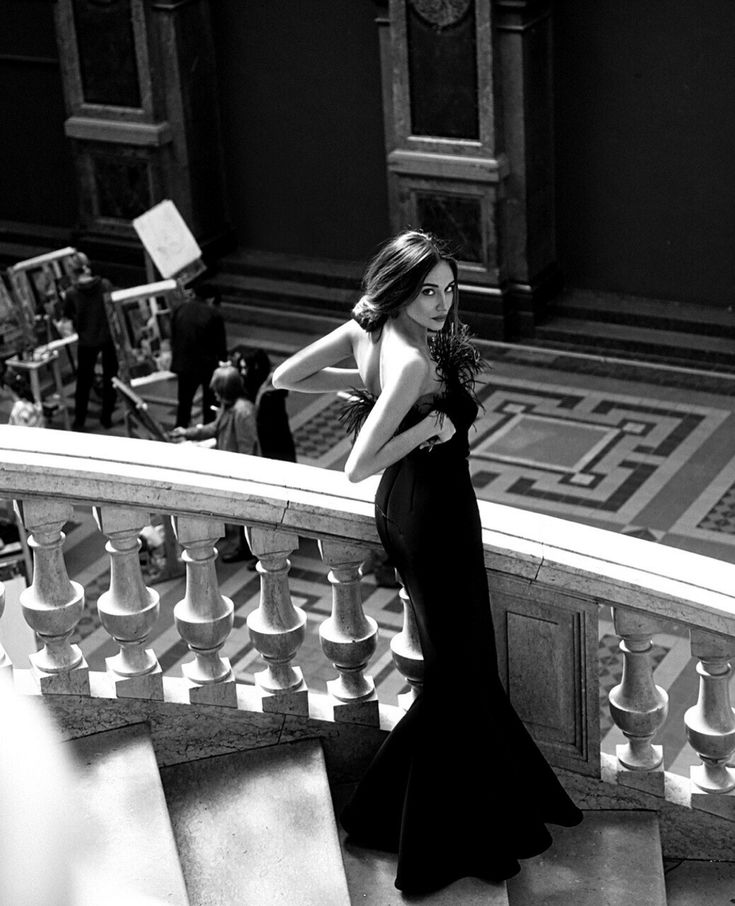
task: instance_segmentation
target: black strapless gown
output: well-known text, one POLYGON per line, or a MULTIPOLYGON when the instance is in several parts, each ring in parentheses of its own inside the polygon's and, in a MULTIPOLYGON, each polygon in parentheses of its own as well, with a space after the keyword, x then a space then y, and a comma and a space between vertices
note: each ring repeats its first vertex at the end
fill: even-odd
POLYGON ((499 883, 519 872, 518 859, 537 855, 552 843, 546 822, 569 826, 579 823, 583 815, 568 796, 511 705, 499 678, 478 508, 468 466, 468 432, 478 412, 472 393, 456 382, 443 395, 411 411, 401 429, 420 419, 430 407, 443 409, 457 429, 451 440, 430 450, 416 450, 384 471, 376 497, 376 522, 381 540, 409 593, 418 626, 425 663, 423 691, 383 744, 340 817, 351 843, 398 853, 396 887, 407 893, 424 893, 440 888, 461 877, 473 876, 499 883))

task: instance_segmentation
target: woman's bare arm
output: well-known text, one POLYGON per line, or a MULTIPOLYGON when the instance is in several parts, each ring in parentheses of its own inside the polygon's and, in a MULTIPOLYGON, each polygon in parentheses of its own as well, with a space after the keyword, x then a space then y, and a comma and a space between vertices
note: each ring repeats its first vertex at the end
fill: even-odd
POLYGON ((350 481, 358 482, 388 467, 432 437, 438 436, 439 440, 448 440, 454 432, 454 427, 447 416, 439 426, 437 412, 430 413, 415 425, 396 435, 401 422, 421 394, 429 369, 428 363, 418 355, 408 358, 389 378, 379 397, 361 429, 345 466, 345 473, 350 481))
POLYGON ((339 363, 353 356, 353 340, 360 329, 354 321, 348 321, 325 336, 296 353, 276 368, 272 380, 275 388, 307 392, 334 392, 362 387, 363 383, 357 368, 334 367, 339 363))

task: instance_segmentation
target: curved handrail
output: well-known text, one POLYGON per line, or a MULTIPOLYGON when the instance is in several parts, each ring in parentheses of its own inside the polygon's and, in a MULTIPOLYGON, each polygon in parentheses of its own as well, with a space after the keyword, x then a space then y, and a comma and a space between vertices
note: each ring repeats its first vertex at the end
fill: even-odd
MULTIPOLYGON (((202 448, 129 438, 74 434, 58 430, 1 426, 0 431, 0 496, 58 498, 78 503, 139 507, 149 512, 211 516, 224 521, 274 528, 306 536, 377 545, 372 503, 378 478, 351 485, 341 472, 202 448)), ((480 505, 487 568, 617 606, 623 606, 713 632, 735 636, 735 565, 703 556, 557 518, 484 501, 480 505)))

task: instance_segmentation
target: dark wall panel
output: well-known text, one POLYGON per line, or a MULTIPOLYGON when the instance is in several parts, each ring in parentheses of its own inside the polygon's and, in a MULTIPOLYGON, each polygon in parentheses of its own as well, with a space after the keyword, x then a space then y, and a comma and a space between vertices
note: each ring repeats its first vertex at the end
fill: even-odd
POLYGON ((2 100, 0 154, 0 219, 73 228, 77 218, 77 209, 73 166, 63 128, 65 114, 53 19, 53 3, 48 0, 1 0, 2 26, 0 30, 0 96, 2 100))
POLYGON ((728 0, 561 0, 555 6, 556 153, 559 257, 568 282, 578 287, 622 292, 721 306, 735 303, 735 26, 735 4, 728 0))
POLYGON ((373 0, 255 0, 218 0, 212 7, 220 91, 230 215, 242 247, 337 259, 363 259, 389 232, 382 113, 379 47, 373 0))

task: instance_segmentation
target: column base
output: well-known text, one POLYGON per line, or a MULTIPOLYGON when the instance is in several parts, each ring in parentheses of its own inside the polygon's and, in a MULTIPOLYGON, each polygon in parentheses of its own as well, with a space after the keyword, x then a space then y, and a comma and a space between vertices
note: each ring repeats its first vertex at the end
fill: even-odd
POLYGON ((69 671, 61 673, 50 673, 38 667, 36 663, 38 655, 33 653, 29 658, 31 665, 31 671, 43 694, 53 694, 90 695, 89 670, 86 660, 82 658, 81 663, 69 671))
POLYGON ((261 697, 261 704, 263 712, 272 713, 294 714, 304 716, 309 716, 308 688, 303 678, 301 668, 295 667, 294 671, 299 680, 298 684, 291 689, 279 691, 272 691, 265 688, 263 683, 269 674, 268 670, 258 672, 254 676, 257 691, 261 697))
POLYGON ((651 746, 657 756, 661 755, 661 761, 657 766, 649 770, 635 770, 624 765, 621 760, 623 753, 628 750, 628 745, 616 745, 617 767, 616 780, 618 784, 661 797, 665 796, 665 777, 662 746, 651 746))
POLYGON ((107 675, 115 689, 115 693, 118 698, 129 698, 151 700, 163 700, 163 674, 160 665, 147 674, 135 676, 126 676, 115 671, 113 664, 117 656, 104 659, 107 666, 107 675))
MULTIPOLYGON (((703 765, 690 766, 691 800, 691 807, 735 821, 735 788, 721 792, 707 792, 698 785, 698 781, 704 782, 704 769, 703 765)), ((728 766, 724 770, 735 786, 735 769, 728 766)))
POLYGON ((332 690, 334 685, 339 684, 339 680, 327 681, 327 688, 333 709, 333 713, 335 722, 352 723, 373 726, 380 726, 379 703, 377 694, 375 690, 367 697, 354 701, 346 702, 336 697, 332 690))

